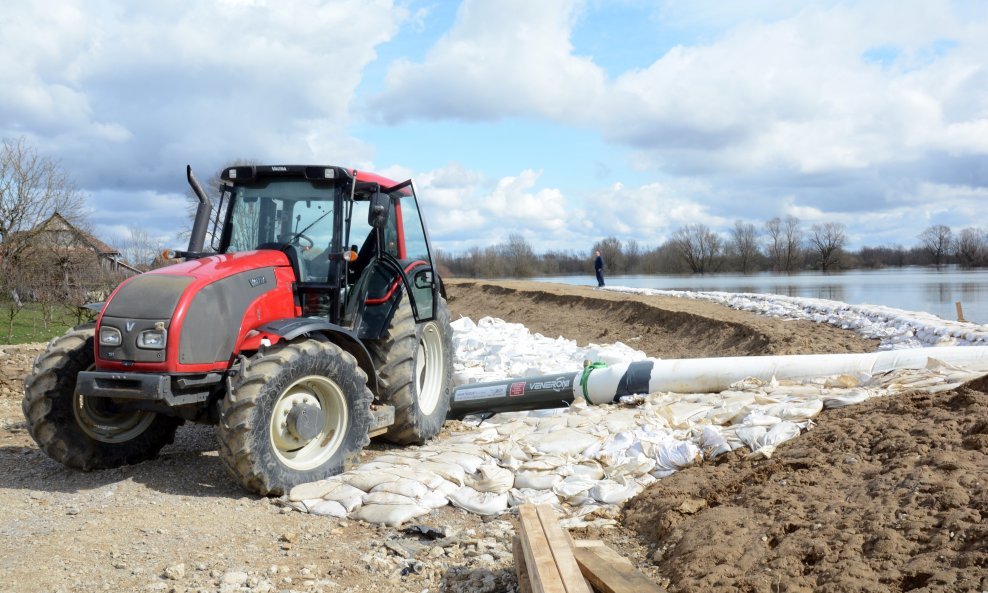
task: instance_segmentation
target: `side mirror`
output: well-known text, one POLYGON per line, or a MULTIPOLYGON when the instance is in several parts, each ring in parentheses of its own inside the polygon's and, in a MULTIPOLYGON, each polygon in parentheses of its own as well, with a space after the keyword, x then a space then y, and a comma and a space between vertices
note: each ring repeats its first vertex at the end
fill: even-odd
POLYGON ((390 196, 377 190, 371 198, 368 214, 368 223, 371 227, 381 229, 387 226, 390 210, 390 196))
POLYGON ((433 273, 431 269, 424 269, 416 273, 413 278, 413 283, 416 289, 425 289, 432 288, 434 282, 433 277, 433 273))

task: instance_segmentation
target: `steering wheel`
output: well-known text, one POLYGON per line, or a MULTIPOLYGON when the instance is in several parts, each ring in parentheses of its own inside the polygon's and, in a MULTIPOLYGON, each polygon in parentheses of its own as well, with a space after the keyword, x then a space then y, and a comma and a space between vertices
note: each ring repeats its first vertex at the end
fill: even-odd
POLYGON ((297 233, 292 236, 291 241, 292 244, 296 244, 300 246, 305 250, 311 249, 314 245, 314 241, 309 237, 301 233, 297 233))

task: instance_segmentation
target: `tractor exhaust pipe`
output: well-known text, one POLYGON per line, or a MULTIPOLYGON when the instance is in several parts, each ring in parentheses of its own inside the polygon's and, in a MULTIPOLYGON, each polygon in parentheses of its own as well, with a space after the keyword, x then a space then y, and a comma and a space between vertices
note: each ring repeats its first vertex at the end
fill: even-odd
POLYGON ((204 244, 210 215, 212 211, 212 207, 211 202, 196 178, 192 171, 191 165, 187 165, 187 175, 188 181, 199 201, 197 208, 193 226, 187 251, 190 254, 197 254, 202 252, 204 248, 204 244))

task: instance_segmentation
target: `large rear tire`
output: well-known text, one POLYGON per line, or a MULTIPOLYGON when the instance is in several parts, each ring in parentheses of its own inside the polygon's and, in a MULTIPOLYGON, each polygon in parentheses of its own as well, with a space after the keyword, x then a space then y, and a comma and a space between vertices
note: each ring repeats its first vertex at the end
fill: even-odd
POLYGON ((154 458, 166 444, 173 442, 175 433, 182 420, 147 411, 127 410, 121 407, 121 402, 112 398, 90 397, 75 393, 78 372, 93 369, 95 362, 93 326, 80 326, 53 340, 35 362, 32 371, 25 380, 25 395, 22 406, 29 432, 44 452, 53 459, 69 467, 84 470, 113 468, 154 458))
POLYGON ((217 430, 220 455, 231 474, 247 489, 263 495, 282 495, 296 485, 320 480, 343 471, 358 460, 361 449, 369 443, 368 431, 372 416, 369 408, 373 397, 367 386, 367 377, 353 356, 331 343, 308 340, 277 346, 256 354, 246 361, 243 371, 234 379, 231 392, 220 404, 220 420, 217 430))
POLYGON ((368 341, 367 346, 378 372, 380 400, 395 407, 395 421, 383 438, 398 444, 421 444, 439 433, 448 413, 452 382, 452 331, 450 325, 450 315, 444 299, 440 297, 436 304, 436 319, 416 325, 409 299, 403 298, 382 340, 368 341))

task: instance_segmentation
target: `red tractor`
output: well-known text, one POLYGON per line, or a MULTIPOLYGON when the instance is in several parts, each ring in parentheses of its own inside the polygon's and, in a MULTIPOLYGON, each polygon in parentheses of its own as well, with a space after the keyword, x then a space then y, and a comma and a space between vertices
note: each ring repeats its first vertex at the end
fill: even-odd
POLYGON ((31 435, 49 456, 67 466, 84 470, 115 467, 154 458, 185 421, 216 424, 220 458, 243 487, 261 494, 282 494, 296 484, 318 480, 350 468, 371 436, 381 435, 398 444, 422 443, 438 433, 448 412, 452 370, 451 332, 442 283, 435 270, 428 236, 411 181, 396 183, 379 176, 333 166, 236 166, 222 171, 219 202, 215 210, 189 168, 188 179, 200 202, 187 251, 176 253, 184 262, 132 277, 116 288, 100 309, 95 323, 77 327, 50 343, 26 379, 23 409, 31 435), (211 250, 203 249, 212 219, 211 250))

